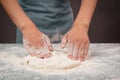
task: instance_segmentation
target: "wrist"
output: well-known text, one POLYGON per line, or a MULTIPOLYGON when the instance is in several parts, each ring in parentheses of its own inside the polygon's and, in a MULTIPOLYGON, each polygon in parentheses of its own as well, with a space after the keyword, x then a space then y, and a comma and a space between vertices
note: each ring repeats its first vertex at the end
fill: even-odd
POLYGON ((28 38, 35 36, 33 37, 37 36, 35 37, 39 36, 37 35, 42 36, 42 32, 39 31, 34 24, 28 24, 30 25, 25 25, 21 27, 21 30, 23 37, 27 38, 30 37, 28 38))
POLYGON ((30 23, 28 24, 24 24, 19 27, 19 28, 22 33, 23 34, 24 34, 29 31, 34 30, 36 28, 34 24, 30 23))
POLYGON ((75 21, 73 25, 73 28, 75 28, 82 31, 87 32, 88 32, 89 27, 89 23, 77 21, 75 21))

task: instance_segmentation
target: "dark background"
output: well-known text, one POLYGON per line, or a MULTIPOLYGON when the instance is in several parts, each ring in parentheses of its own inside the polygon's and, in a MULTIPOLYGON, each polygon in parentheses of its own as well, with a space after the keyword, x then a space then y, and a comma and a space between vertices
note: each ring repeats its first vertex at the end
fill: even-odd
MULTIPOLYGON (((89 33, 90 41, 93 43, 119 43, 120 41, 120 25, 119 27, 120 23, 120 0, 98 0, 98 1, 95 12, 92 19, 90 26, 89 33)), ((13 23, 9 18, 2 7, 0 5, 0 43, 15 43, 16 29, 15 25, 13 23)), ((80 5, 80 1, 82 0, 71 0, 71 5, 73 9, 74 13, 74 16, 76 16, 80 5)))

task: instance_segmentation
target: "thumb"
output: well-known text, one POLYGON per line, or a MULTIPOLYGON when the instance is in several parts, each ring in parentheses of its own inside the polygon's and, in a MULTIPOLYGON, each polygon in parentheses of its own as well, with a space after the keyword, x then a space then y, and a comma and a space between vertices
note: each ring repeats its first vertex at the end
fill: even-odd
POLYGON ((62 50, 64 47, 65 49, 65 47, 67 43, 67 35, 65 35, 62 40, 61 45, 62 50))

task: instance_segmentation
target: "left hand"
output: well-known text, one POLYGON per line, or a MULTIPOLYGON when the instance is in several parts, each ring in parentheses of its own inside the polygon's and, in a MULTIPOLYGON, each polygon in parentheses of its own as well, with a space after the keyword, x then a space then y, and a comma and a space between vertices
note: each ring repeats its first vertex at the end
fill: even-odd
POLYGON ((85 60, 86 56, 87 57, 88 54, 89 42, 90 44, 89 39, 87 31, 88 33, 88 29, 85 29, 89 26, 83 25, 73 25, 72 29, 64 35, 64 36, 62 40, 61 47, 64 48, 67 44, 68 46, 68 57, 73 60, 81 60, 81 61, 85 60))

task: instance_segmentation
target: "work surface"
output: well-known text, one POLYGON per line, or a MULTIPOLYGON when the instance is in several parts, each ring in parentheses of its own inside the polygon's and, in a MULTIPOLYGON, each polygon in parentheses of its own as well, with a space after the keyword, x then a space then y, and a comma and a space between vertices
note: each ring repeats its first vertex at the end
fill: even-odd
MULTIPOLYGON (((22 59, 28 54, 22 45, 23 44, 0 44, 0 80, 120 80, 120 44, 91 44, 90 47, 91 58, 83 62, 82 63, 79 68, 78 70, 74 71, 66 71, 62 73, 56 72, 58 73, 44 73, 44 74, 39 71, 35 70, 31 70, 30 68, 24 68, 26 67, 21 64, 20 65, 20 60, 24 60, 22 59)), ((54 47, 58 47, 59 46, 58 44, 54 44, 54 47)))

